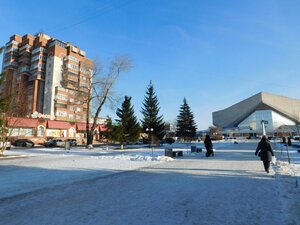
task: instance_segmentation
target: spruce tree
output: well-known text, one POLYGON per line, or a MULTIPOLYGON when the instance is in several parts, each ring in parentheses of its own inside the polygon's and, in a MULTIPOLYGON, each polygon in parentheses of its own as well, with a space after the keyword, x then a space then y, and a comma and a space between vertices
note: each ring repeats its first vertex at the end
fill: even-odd
POLYGON ((125 96, 124 102, 122 104, 121 108, 118 108, 116 114, 121 119, 117 119, 117 120, 122 128, 121 140, 125 143, 135 143, 139 139, 140 133, 140 127, 136 117, 134 114, 134 110, 132 105, 131 104, 131 97, 125 96))
POLYGON ((183 138, 185 142, 185 140, 189 140, 194 139, 194 138, 196 134, 196 125, 194 121, 194 116, 192 112, 191 111, 186 99, 184 97, 183 103, 181 106, 179 111, 179 115, 177 117, 176 134, 179 138, 183 138))
POLYGON ((152 83, 150 80, 150 83, 146 92, 146 95, 144 99, 143 106, 141 113, 142 113, 144 117, 141 122, 142 122, 142 127, 144 132, 150 132, 146 130, 149 129, 153 129, 148 139, 149 142, 151 139, 151 137, 155 138, 159 140, 162 140, 165 134, 164 130, 165 126, 162 115, 158 116, 160 108, 159 107, 159 103, 152 83))

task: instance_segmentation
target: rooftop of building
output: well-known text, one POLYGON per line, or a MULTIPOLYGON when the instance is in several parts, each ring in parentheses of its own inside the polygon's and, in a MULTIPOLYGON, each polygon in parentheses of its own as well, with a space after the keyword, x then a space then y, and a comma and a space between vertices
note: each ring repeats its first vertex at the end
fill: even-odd
POLYGON ((270 109, 294 121, 300 121, 300 99, 296 99, 269 93, 267 92, 260 92, 246 99, 232 105, 222 110, 217 111, 213 113, 213 121, 215 125, 223 127, 234 126, 246 118, 252 113, 257 110, 263 110, 270 109))

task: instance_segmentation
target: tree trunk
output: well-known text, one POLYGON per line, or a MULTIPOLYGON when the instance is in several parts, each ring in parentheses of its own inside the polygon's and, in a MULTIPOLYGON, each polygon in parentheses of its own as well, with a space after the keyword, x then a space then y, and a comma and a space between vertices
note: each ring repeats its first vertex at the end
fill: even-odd
POLYGON ((94 132, 90 130, 88 130, 87 135, 87 143, 86 148, 91 149, 93 148, 93 142, 94 132))

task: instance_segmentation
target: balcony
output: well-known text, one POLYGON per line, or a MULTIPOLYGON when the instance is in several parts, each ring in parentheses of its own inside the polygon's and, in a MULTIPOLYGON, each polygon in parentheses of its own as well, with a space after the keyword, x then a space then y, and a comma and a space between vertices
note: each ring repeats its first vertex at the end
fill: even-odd
POLYGON ((86 52, 82 50, 80 50, 79 53, 80 55, 85 56, 86 56, 86 52))
POLYGON ((61 46, 59 47, 66 48, 67 46, 67 44, 63 42, 56 40, 52 41, 49 45, 49 47, 56 45, 61 46))
POLYGON ((21 51, 25 49, 26 51, 30 51, 32 47, 33 46, 27 44, 23 46, 19 49, 21 51))
POLYGON ((16 62, 8 62, 3 64, 3 68, 10 67, 10 66, 15 67, 19 66, 18 65, 18 63, 16 62))
POLYGON ((56 103, 55 106, 56 108, 63 109, 67 109, 67 104, 60 103, 56 103))
POLYGON ((32 63, 30 70, 34 70, 34 69, 38 68, 38 63, 37 62, 33 64, 32 63))
POLYGON ((69 55, 66 57, 66 59, 71 60, 78 63, 79 61, 76 57, 69 55))
POLYGON ((30 58, 28 57, 21 57, 19 60, 20 64, 24 64, 29 65, 31 64, 30 58))
POLYGON ((37 55, 31 58, 31 62, 33 62, 39 60, 39 56, 41 55, 37 55))
POLYGON ((13 44, 16 45, 18 45, 20 43, 14 40, 13 40, 9 42, 7 42, 5 46, 7 47, 13 44))
POLYGON ((20 69, 20 73, 27 72, 29 72, 30 69, 29 66, 22 66, 20 69))
POLYGON ((66 89, 62 87, 58 87, 60 86, 56 87, 55 87, 57 91, 66 91, 66 89))

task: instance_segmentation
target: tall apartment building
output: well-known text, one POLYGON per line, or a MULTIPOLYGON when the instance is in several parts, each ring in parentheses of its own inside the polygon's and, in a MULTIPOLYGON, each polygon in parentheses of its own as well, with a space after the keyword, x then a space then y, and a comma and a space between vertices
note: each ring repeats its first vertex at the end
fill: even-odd
POLYGON ((30 115, 37 112, 43 114, 45 114, 58 120, 73 121, 85 121, 85 113, 87 106, 82 100, 78 92, 79 87, 83 93, 87 91, 91 77, 92 69, 92 61, 86 57, 86 53, 78 47, 51 37, 42 33, 35 35, 26 34, 25 36, 13 35, 5 46, 2 70, 6 75, 1 88, 2 93, 13 96, 14 101, 11 103, 26 109, 26 114, 30 115))

